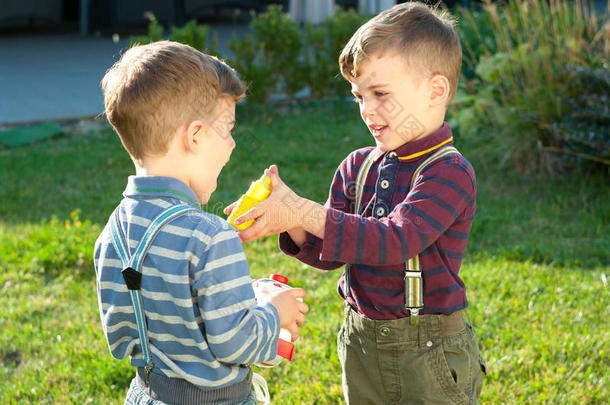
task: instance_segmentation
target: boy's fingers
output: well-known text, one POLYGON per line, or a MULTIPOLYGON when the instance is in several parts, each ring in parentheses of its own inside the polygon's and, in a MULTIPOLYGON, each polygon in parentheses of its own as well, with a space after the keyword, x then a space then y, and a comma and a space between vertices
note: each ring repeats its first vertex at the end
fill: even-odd
POLYGON ((264 236, 261 231, 260 228, 259 224, 255 222, 253 225, 248 228, 244 230, 239 232, 240 240, 241 238, 242 242, 247 242, 258 239, 264 236))
POLYGON ((279 175, 279 171, 277 165, 274 164, 265 169, 264 173, 267 175, 279 175))
POLYGON ((247 212, 235 219, 235 224, 240 224, 244 222, 246 222, 250 220, 253 220, 261 216, 264 212, 261 208, 261 203, 247 211, 247 212))
POLYGON ((302 302, 300 302, 298 308, 300 312, 300 313, 304 314, 308 312, 309 308, 308 305, 302 302))
POLYGON ((271 165, 269 168, 265 169, 265 174, 270 177, 273 188, 274 187, 281 183, 281 180, 279 176, 279 173, 278 169, 276 165, 271 165))
POLYGON ((232 211, 237 203, 238 202, 234 202, 229 205, 230 206, 225 207, 223 211, 225 215, 229 215, 232 211))
POLYGON ((261 216, 249 227, 242 231, 239 231, 238 233, 242 242, 247 242, 261 238, 270 235, 266 228, 266 221, 261 216))
POLYGON ((292 294, 295 298, 304 298, 306 294, 305 290, 301 288, 292 288, 290 290, 292 294))
POLYGON ((298 312, 296 320, 297 324, 299 327, 303 325, 306 321, 306 318, 304 314, 298 312))
POLYGON ((300 332, 300 328, 295 324, 289 328, 289 330, 291 334, 291 341, 293 342, 297 340, 300 332))

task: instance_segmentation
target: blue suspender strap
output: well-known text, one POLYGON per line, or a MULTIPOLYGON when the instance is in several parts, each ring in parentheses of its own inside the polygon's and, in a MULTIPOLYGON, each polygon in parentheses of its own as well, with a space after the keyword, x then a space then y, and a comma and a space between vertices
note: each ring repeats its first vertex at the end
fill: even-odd
POLYGON ((113 214, 114 220, 110 221, 111 225, 112 239, 113 244, 123 264, 122 274, 130 294, 138 329, 139 338, 145 363, 146 377, 148 382, 150 372, 154 367, 150 353, 149 342, 142 297, 140 292, 142 276, 141 268, 143 260, 160 230, 164 225, 185 214, 189 211, 196 209, 189 205, 185 204, 179 204, 171 207, 165 210, 154 219, 148 227, 131 257, 129 253, 129 247, 125 240, 118 217, 118 207, 113 214))
MULTIPOLYGON (((364 186, 368 173, 373 162, 375 157, 375 149, 373 149, 368 155, 363 163, 360 168, 356 179, 355 200, 354 209, 354 213, 361 214, 361 202, 363 191, 364 186)), ((344 274, 345 286, 345 294, 346 298, 351 296, 351 283, 350 276, 351 264, 347 263, 345 267, 344 274)))
MULTIPOLYGON (((410 312, 410 316, 411 324, 416 325, 418 324, 420 310, 424 308, 423 297, 423 285, 422 270, 418 254, 408 260, 405 264, 405 309, 410 312)), ((415 171, 411 179, 410 190, 412 190, 422 171, 432 162, 437 159, 452 153, 460 153, 452 146, 447 146, 438 150, 421 163, 415 171)))

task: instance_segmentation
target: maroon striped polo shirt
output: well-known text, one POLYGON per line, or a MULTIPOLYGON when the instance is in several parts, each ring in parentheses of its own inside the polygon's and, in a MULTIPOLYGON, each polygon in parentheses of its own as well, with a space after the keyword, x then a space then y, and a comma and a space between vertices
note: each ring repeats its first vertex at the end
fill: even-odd
POLYGON ((405 309, 404 280, 405 261, 419 253, 423 271, 424 289, 424 313, 450 314, 468 306, 464 282, 458 276, 476 208, 476 186, 474 169, 462 155, 451 154, 434 161, 423 171, 411 191, 409 188, 413 172, 428 156, 443 146, 453 144, 449 124, 445 123, 438 131, 385 153, 371 147, 362 148, 353 152, 341 163, 334 176, 326 206, 328 208, 323 240, 308 233, 305 243, 299 249, 286 232, 280 235, 279 242, 282 251, 313 267, 329 270, 338 268, 347 263, 351 264, 351 295, 346 298, 344 276, 338 282, 338 293, 360 314, 371 319, 394 319, 409 316, 405 309), (359 169, 370 152, 377 154, 364 183, 361 215, 354 214, 355 182, 359 169))

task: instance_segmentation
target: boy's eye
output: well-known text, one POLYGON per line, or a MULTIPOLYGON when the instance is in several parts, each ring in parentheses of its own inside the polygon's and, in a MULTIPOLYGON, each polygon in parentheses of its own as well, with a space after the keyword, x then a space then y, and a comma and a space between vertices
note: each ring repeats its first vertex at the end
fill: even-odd
POLYGON ((361 103, 362 101, 362 96, 360 95, 354 95, 354 97, 353 101, 357 103, 361 103))
POLYGON ((381 97, 386 95, 387 93, 385 92, 377 91, 374 93, 376 97, 381 97))

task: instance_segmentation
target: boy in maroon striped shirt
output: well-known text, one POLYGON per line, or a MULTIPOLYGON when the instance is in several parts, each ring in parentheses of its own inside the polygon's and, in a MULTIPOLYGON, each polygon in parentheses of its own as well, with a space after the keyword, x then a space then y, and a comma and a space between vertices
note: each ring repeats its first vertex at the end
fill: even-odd
POLYGON ((451 18, 421 3, 408 2, 384 11, 359 28, 347 44, 339 58, 341 73, 350 83, 362 117, 375 140, 376 147, 366 147, 352 152, 339 166, 331 186, 328 200, 324 206, 296 195, 280 178, 275 165, 264 171, 272 178, 273 192, 268 199, 239 218, 238 222, 256 219, 254 225, 239 234, 244 242, 280 232, 280 249, 310 266, 330 270, 349 264, 338 285, 338 293, 346 301, 345 319, 338 337, 338 349, 343 372, 344 395, 348 404, 411 404, 478 403, 485 367, 473 331, 463 320, 461 312, 468 305, 464 285, 459 272, 475 211, 476 184, 473 168, 467 160, 456 151, 433 160, 413 179, 415 171, 427 158, 453 144, 451 130, 444 119, 448 105, 455 94, 462 61, 461 47, 451 18), (423 307, 419 311, 408 304, 411 291, 407 292, 406 262, 417 257, 423 276, 423 307), (368 158, 370 169, 363 181, 360 210, 356 206, 355 179, 368 158))

